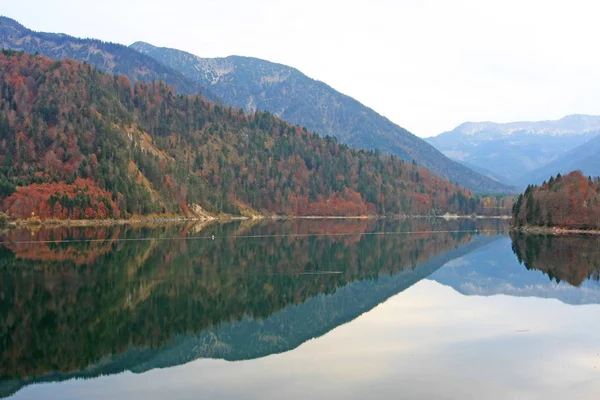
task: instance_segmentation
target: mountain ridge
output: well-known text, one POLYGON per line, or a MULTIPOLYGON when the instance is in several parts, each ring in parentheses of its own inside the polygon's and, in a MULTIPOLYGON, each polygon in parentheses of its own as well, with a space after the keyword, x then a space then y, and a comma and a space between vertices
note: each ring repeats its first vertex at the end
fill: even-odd
POLYGON ((187 52, 171 48, 157 47, 145 42, 135 42, 129 47, 155 58, 160 62, 177 70, 187 77, 207 87, 227 103, 250 112, 257 110, 266 110, 292 123, 306 126, 309 130, 325 135, 330 135, 353 147, 372 150, 378 150, 396 155, 407 162, 415 161, 420 165, 443 177, 478 192, 512 192, 513 188, 507 187, 460 164, 450 160, 431 145, 358 101, 337 91, 325 83, 308 77, 296 68, 252 57, 234 56, 219 58, 203 58, 187 52))
MULTIPOLYGON (((577 114, 572 114, 556 120, 533 122, 515 122, 506 124, 487 122, 476 123, 472 122, 463 123, 452 130, 426 140, 452 159, 480 168, 484 168, 501 177, 506 177, 506 183, 521 187, 534 182, 528 174, 541 169, 564 156, 571 151, 600 135, 600 116, 577 114)), ((576 165, 574 169, 581 168, 576 165)))
POLYGON ((217 100, 216 96, 206 88, 185 78, 182 74, 148 56, 135 51, 124 45, 90 38, 79 38, 63 33, 57 33, 37 32, 26 27, 13 19, 0 15, 0 48, 4 48, 31 53, 38 53, 56 59, 71 58, 80 61, 85 61, 105 72, 122 74, 134 81, 152 82, 154 80, 164 81, 173 86, 180 92, 186 94, 201 94, 211 100, 217 100))
MULTIPOLYGON (((583 114, 569 114, 557 120, 527 121, 519 121, 504 123, 498 123, 490 121, 473 122, 471 121, 465 122, 457 126, 453 131, 459 131, 469 135, 473 135, 494 129, 496 134, 511 135, 517 132, 523 132, 536 134, 553 136, 560 135, 579 135, 600 130, 600 116, 583 114), (550 128, 554 125, 554 129, 550 128)), ((437 136, 443 135, 445 132, 437 136)))

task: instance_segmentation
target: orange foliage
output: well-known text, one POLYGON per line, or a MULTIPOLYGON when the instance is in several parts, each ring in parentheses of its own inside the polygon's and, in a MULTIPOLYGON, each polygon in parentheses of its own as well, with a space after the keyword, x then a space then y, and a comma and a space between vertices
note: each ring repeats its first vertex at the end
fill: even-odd
POLYGON ((2 204, 2 209, 10 215, 19 218, 27 218, 34 214, 40 218, 74 219, 85 218, 100 218, 117 217, 121 214, 118 205, 111 200, 110 193, 97 187, 90 179, 77 179, 74 184, 56 183, 33 184, 25 187, 19 187, 15 193, 5 199, 2 204), (51 206, 51 196, 61 198, 65 197, 72 200, 78 196, 90 199, 90 204, 83 209, 75 204, 71 207, 66 207, 58 202, 51 206), (108 212, 111 207, 113 212, 108 212))
POLYGON ((571 229, 600 229, 600 182, 584 176, 580 171, 575 171, 565 176, 554 178, 540 186, 529 186, 524 194, 519 197, 513 211, 513 224, 520 225, 548 226, 571 229))
POLYGON ((351 189, 345 188, 342 193, 335 192, 327 198, 319 197, 316 202, 310 202, 297 210, 297 215, 341 216, 353 215, 358 216, 362 215, 375 214, 376 210, 374 204, 366 203, 360 194, 351 189))

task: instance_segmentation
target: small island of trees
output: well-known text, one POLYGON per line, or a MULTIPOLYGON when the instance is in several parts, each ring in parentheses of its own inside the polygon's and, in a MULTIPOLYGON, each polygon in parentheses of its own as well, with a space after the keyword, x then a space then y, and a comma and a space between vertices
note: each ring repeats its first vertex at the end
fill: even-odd
POLYGON ((540 186, 532 185, 528 186, 525 192, 518 197, 513 207, 513 225, 518 228, 536 227, 559 228, 569 230, 600 230, 600 177, 585 177, 581 171, 575 171, 563 176, 559 174, 540 186))

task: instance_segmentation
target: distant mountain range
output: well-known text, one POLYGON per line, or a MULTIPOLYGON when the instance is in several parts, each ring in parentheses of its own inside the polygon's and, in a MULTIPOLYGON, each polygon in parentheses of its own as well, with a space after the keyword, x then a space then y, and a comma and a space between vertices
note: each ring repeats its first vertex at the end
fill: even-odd
POLYGON ((575 170, 581 170, 585 175, 592 176, 600 176, 600 136, 597 136, 592 139, 564 153, 560 156, 550 163, 530 172, 524 176, 523 181, 534 184, 538 184, 559 173, 564 175, 575 170))
POLYGON ((600 156, 600 141, 594 142, 600 133, 600 116, 582 115, 570 115, 556 121, 518 122, 503 124, 488 122, 475 123, 469 122, 462 124, 454 129, 426 140, 449 157, 493 178, 510 185, 524 186, 540 182, 559 172, 566 173, 574 169, 581 169, 587 174, 600 175, 600 163, 596 161, 600 156))
POLYGON ((375 150, 394 154, 407 161, 414 161, 436 174, 477 192, 496 193, 514 192, 514 189, 447 158, 434 147, 355 100, 336 91, 324 83, 309 78, 296 69, 259 59, 235 56, 226 58, 204 59, 179 50, 159 48, 139 41, 130 47, 89 39, 81 39, 62 34, 36 32, 26 28, 10 18, 0 17, 0 47, 40 54, 58 59, 67 57, 87 62, 107 72, 124 74, 133 80, 151 81, 161 80, 176 87, 179 92, 190 94, 200 93, 212 100, 221 99, 226 103, 249 111, 260 110, 268 111, 294 124, 301 125, 324 136, 330 135, 353 147, 375 150))

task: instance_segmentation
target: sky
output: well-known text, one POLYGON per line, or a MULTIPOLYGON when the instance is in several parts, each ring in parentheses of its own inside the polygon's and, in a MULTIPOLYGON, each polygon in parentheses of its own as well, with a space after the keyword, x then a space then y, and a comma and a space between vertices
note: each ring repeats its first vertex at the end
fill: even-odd
POLYGON ((257 57, 295 67, 312 78, 317 79, 354 98, 422 138, 437 135, 467 121, 509 122, 513 121, 558 119, 571 113, 600 114, 600 54, 598 50, 600 3, 595 1, 511 0, 495 1, 473 0, 361 0, 306 0, 298 1, 274 0, 169 0, 95 0, 0 0, 0 14, 16 19, 30 29, 96 38, 129 45, 137 40, 184 50, 202 57, 237 55, 257 57))

